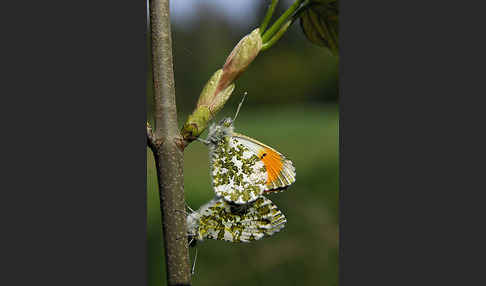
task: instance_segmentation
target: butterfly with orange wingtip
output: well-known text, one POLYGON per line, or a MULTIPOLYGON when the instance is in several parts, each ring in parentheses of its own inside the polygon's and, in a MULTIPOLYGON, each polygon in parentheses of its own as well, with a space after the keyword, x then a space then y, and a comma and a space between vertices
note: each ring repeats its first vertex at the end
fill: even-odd
POLYGON ((239 105, 234 119, 228 118, 223 119, 217 124, 212 124, 209 129, 208 135, 206 140, 199 140, 209 146, 212 183, 216 195, 222 197, 227 201, 237 204, 246 204, 254 201, 263 194, 284 190, 289 186, 295 182, 296 175, 295 168, 292 162, 283 155, 274 149, 256 140, 244 135, 234 132, 234 128, 233 123, 237 116, 243 100, 239 105))

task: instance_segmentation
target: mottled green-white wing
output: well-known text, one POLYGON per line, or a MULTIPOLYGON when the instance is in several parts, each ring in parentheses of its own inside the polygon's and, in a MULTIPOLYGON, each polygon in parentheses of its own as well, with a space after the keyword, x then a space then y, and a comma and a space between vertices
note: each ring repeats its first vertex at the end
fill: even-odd
POLYGON ((267 179, 264 192, 266 193, 284 190, 285 189, 296 181, 296 173, 295 168, 291 160, 288 159, 282 154, 271 147, 264 144, 255 139, 249 137, 242 134, 234 133, 232 139, 236 139, 239 144, 247 148, 257 156, 264 165, 267 175, 267 179))
POLYGON ((255 153, 242 143, 240 138, 230 136, 226 136, 214 144, 210 145, 210 156, 212 184, 214 190, 217 196, 222 197, 227 201, 237 204, 246 204, 255 201, 267 188, 266 183, 268 179, 268 175, 263 161, 255 153))
POLYGON ((265 197, 260 197, 252 203, 247 205, 233 205, 220 198, 212 201, 199 209, 193 217, 197 217, 195 235, 198 240, 210 239, 221 240, 233 242, 248 242, 260 239, 267 236, 270 236, 284 228, 286 221, 285 217, 275 204, 265 197))

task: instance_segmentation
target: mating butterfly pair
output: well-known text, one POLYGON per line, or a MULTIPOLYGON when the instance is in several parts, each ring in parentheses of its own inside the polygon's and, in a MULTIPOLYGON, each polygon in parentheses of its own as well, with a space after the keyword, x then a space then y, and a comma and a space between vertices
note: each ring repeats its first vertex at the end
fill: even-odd
POLYGON ((191 239, 203 240, 208 239, 224 240, 234 242, 248 242, 272 235, 280 230, 285 226, 286 218, 271 201, 262 195, 268 193, 284 190, 295 181, 296 173, 292 162, 276 150, 250 137, 234 132, 233 119, 227 118, 216 124, 211 125, 206 140, 200 140, 209 146, 212 184, 217 197, 187 217, 188 235, 191 239))

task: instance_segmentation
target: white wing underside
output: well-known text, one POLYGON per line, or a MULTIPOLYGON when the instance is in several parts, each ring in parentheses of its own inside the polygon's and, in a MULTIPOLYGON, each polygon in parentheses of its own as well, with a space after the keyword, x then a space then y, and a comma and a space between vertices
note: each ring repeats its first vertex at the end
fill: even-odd
POLYGON ((214 199, 202 207, 197 211, 188 216, 188 233, 193 235, 199 240, 209 239, 222 240, 233 242, 249 242, 254 240, 258 240, 266 236, 270 236, 279 231, 285 227, 286 219, 277 206, 268 199, 264 197, 260 197, 254 203, 241 207, 235 207, 225 201, 221 198, 214 199))
POLYGON ((293 163, 282 154, 274 149, 254 139, 249 137, 242 134, 234 133, 232 138, 236 138, 238 142, 246 147, 256 155, 260 154, 264 149, 269 149, 273 151, 278 158, 274 159, 282 161, 282 166, 280 170, 269 170, 273 166, 266 166, 267 170, 267 177, 269 172, 273 172, 274 174, 278 174, 275 179, 265 186, 265 192, 279 191, 285 188, 294 183, 296 179, 296 175, 295 168, 293 165, 293 163))
POLYGON ((210 145, 210 153, 212 185, 217 196, 223 197, 226 201, 238 204, 245 204, 255 200, 264 193, 279 191, 283 190, 295 182, 296 175, 293 163, 283 155, 274 149, 256 140, 241 134, 231 132, 232 135, 225 136, 226 139, 221 140, 216 144, 210 145), (269 155, 265 159, 265 163, 261 156, 262 154, 269 155), (278 162, 278 164, 271 164, 271 162, 278 162))
POLYGON ((210 153, 212 185, 217 196, 221 196, 227 201, 239 204, 244 204, 255 201, 266 189, 267 174, 263 162, 259 160, 256 154, 242 143, 240 139, 235 137, 228 137, 227 145, 223 144, 210 147, 210 153))

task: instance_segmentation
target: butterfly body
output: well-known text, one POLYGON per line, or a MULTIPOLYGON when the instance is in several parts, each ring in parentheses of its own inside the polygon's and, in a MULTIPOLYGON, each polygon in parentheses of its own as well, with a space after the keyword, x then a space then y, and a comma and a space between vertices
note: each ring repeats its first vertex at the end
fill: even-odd
POLYGON ((254 201, 263 193, 276 191, 284 189, 295 182, 295 169, 291 161, 287 159, 283 155, 272 148, 256 140, 242 134, 234 132, 233 122, 229 117, 216 124, 211 125, 206 142, 209 146, 212 183, 216 195, 223 197, 226 201, 238 204, 246 204, 254 201))
POLYGON ((286 218, 270 200, 264 197, 260 197, 249 205, 240 206, 231 204, 220 198, 216 198, 204 205, 198 210, 188 215, 187 220, 188 231, 187 232, 190 239, 194 238, 199 241, 209 239, 222 240, 232 242, 249 242, 270 236, 284 228, 286 222, 286 218))

